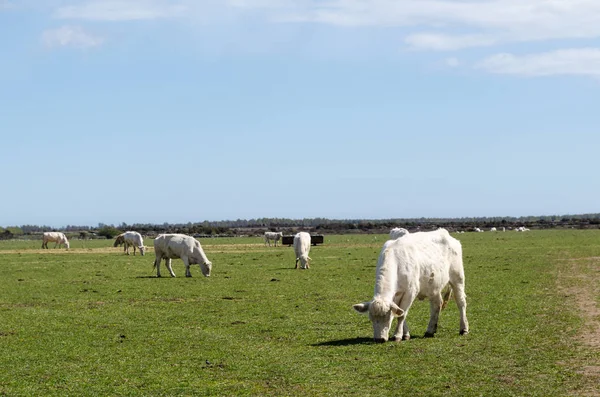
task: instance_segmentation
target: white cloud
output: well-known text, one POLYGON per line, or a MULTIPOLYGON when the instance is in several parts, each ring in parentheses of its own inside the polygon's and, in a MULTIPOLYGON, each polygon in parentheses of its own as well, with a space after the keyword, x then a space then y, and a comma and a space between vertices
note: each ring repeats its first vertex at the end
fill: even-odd
POLYGON ((408 44, 411 49, 422 50, 451 51, 471 47, 491 46, 497 43, 498 39, 490 36, 478 35, 446 35, 430 33, 409 34, 405 39, 405 43, 408 44))
POLYGON ((600 48, 578 48, 574 49, 565 49, 542 53, 519 56, 507 53, 497 54, 487 58, 476 65, 477 68, 493 73, 532 76, 569 75, 578 75, 596 77, 600 77, 600 48))
POLYGON ((600 0, 488 0, 484 1, 452 0, 333 0, 329 1, 307 0, 286 0, 279 6, 272 0, 229 0, 230 5, 245 10, 253 8, 264 12, 265 17, 273 21, 308 22, 345 27, 402 27, 414 30, 405 39, 412 49, 437 50, 452 50, 470 47, 488 46, 505 42, 513 42, 600 37, 600 0), (469 34, 456 35, 457 30, 469 34), (424 29, 430 32, 418 32, 424 29))
POLYGON ((47 30, 42 33, 41 39, 44 45, 49 48, 62 47, 72 47, 84 49, 99 46, 104 42, 104 39, 100 37, 91 35, 78 26, 63 26, 59 28, 47 30))
POLYGON ((446 66, 453 68, 457 67, 461 65, 461 63, 458 58, 455 57, 445 58, 444 62, 446 66))
POLYGON ((142 20, 177 17, 183 16, 186 10, 186 6, 180 3, 175 5, 170 1, 142 0, 95 0, 76 5, 61 7, 55 11, 54 16, 60 19, 72 19, 95 20, 111 21, 142 20))

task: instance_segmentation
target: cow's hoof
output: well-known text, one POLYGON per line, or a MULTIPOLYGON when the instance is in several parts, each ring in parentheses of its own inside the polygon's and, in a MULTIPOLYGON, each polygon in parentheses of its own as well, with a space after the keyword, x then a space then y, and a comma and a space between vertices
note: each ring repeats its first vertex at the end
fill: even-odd
POLYGON ((435 334, 433 333, 426 332, 424 335, 424 338, 433 338, 435 334))
POLYGON ((402 340, 410 340, 410 336, 411 335, 407 334, 402 336, 402 340))
POLYGON ((469 331, 467 330, 460 330, 459 334, 461 335, 465 335, 469 333, 469 331))
POLYGON ((382 338, 375 338, 374 341, 376 343, 385 343, 386 341, 386 339, 382 338))

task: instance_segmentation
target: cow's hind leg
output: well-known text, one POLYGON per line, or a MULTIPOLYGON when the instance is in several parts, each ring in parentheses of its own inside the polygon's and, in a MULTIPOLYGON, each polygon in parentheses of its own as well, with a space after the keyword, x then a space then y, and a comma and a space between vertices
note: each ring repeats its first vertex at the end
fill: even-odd
POLYGON ((432 337, 436 334, 439 318, 440 313, 443 300, 440 292, 436 293, 430 299, 430 320, 426 331, 423 337, 432 337))
POLYGON ((166 258, 165 261, 166 266, 170 273, 171 277, 177 277, 172 269, 172 262, 171 258, 166 258))
POLYGON ((160 268, 160 264, 162 259, 161 258, 157 256, 155 259, 154 263, 154 267, 156 268, 157 273, 157 277, 161 277, 160 268))
POLYGON ((464 291, 464 283, 457 283, 454 285, 453 283, 452 287, 454 292, 455 300, 456 304, 457 304, 460 316, 460 327, 459 331, 460 335, 468 334, 469 328, 466 312, 467 303, 466 302, 466 295, 464 291))

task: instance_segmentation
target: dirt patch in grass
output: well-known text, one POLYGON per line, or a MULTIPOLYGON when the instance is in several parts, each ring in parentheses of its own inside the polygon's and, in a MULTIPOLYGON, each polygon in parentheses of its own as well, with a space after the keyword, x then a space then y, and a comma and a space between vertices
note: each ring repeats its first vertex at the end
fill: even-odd
MULTIPOLYGON (((70 255, 83 254, 112 253, 121 255, 125 255, 122 249, 111 247, 103 247, 99 248, 73 248, 68 250, 64 249, 20 249, 4 250, 0 250, 0 254, 45 254, 49 255, 64 254, 70 255)), ((148 255, 148 252, 153 252, 154 248, 148 247, 146 249, 146 255, 148 255)), ((132 250, 130 252, 130 256, 134 256, 132 250)), ((135 256, 141 256, 138 252, 135 256)))
POLYGON ((600 283, 596 280, 600 279, 600 257, 589 257, 573 259, 566 262, 559 271, 557 279, 557 288, 561 295, 568 299, 572 299, 583 321, 583 326, 578 333, 577 338, 583 348, 589 350, 589 354, 585 354, 592 359, 571 363, 584 378, 584 388, 576 392, 581 396, 600 396, 600 366, 596 358, 600 356, 600 308, 598 304, 598 298, 600 294, 600 283))

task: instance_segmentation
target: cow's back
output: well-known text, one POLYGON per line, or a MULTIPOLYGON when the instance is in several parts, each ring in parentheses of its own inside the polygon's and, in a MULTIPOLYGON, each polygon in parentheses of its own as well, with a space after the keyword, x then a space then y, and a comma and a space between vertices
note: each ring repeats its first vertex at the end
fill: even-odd
POLYGON ((293 246, 294 244, 294 249, 297 259, 304 255, 308 255, 310 248, 310 235, 305 232, 298 232, 294 237, 293 246))
POLYGON ((396 290, 401 291, 411 287, 419 290, 419 296, 424 297, 436 292, 448 283, 450 272, 458 270, 462 271, 462 249, 459 241, 451 237, 445 229, 439 229, 432 232, 423 232, 408 234, 384 246, 378 265, 377 271, 380 278, 396 279, 396 290), (395 277, 390 272, 396 272, 395 277))
POLYGON ((160 234, 154 241, 155 251, 160 250, 162 256, 165 256, 169 258, 179 258, 183 255, 189 256, 193 253, 197 246, 200 246, 196 239, 190 236, 179 234, 160 234))

